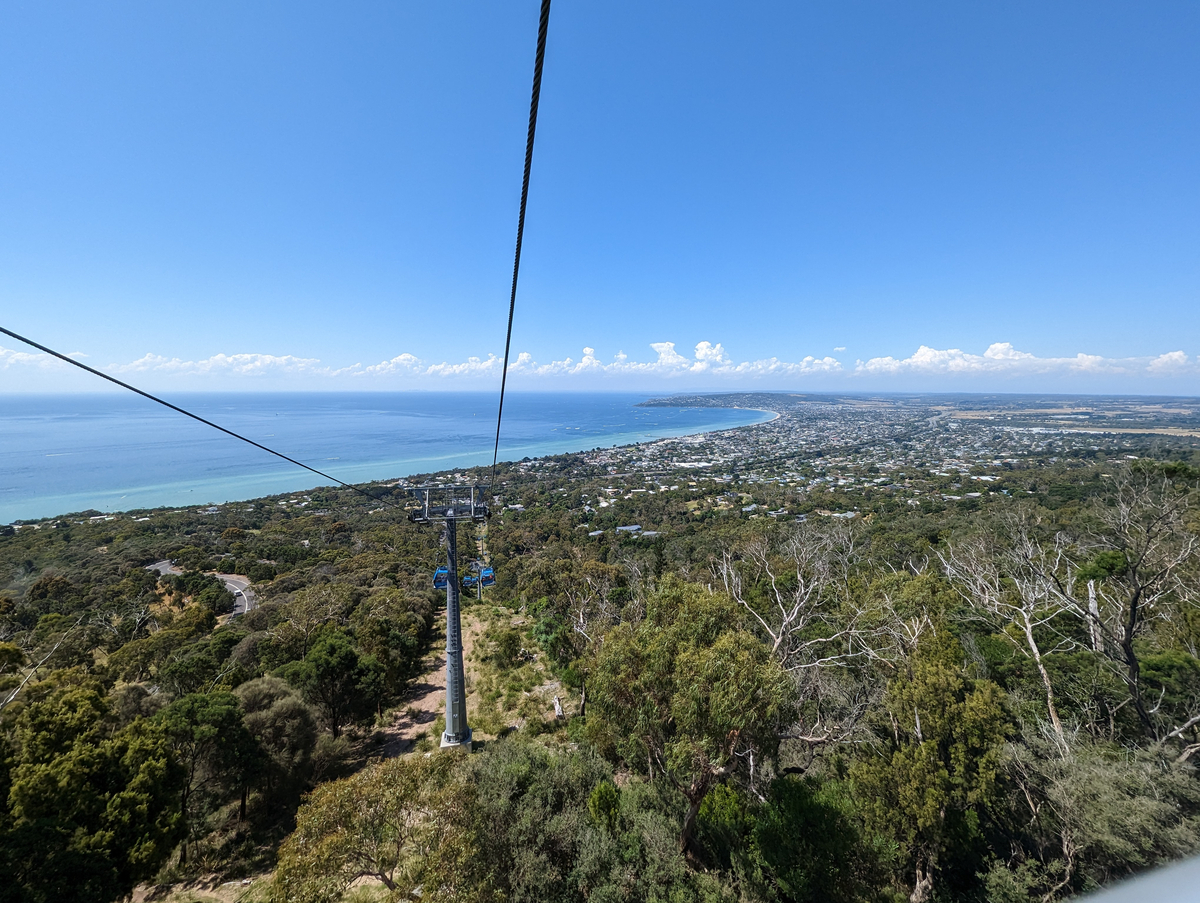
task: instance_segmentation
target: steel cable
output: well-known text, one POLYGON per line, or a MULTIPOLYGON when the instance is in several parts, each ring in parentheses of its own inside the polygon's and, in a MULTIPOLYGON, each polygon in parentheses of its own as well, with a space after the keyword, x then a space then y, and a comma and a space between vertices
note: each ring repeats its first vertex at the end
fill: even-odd
POLYGON ((494 487, 501 428, 507 373, 510 355, 512 331, 522 247, 538 110, 551 0, 542 0, 540 15, 524 165, 510 300, 498 411, 494 453, 490 485, 494 487))
POLYGON ((392 504, 386 499, 381 498, 357 486, 345 482, 297 460, 171 403, 37 342, 0 326, 0 332, 23 343, 159 404, 271 454, 343 487, 362 494, 374 500, 392 504))

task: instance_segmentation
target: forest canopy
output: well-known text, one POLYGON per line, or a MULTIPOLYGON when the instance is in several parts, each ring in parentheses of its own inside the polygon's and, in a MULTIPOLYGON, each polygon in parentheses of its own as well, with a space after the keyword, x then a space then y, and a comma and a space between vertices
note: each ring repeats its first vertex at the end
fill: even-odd
POLYGON ((434 752, 441 720, 413 706, 437 672, 443 599, 429 579, 445 552, 437 531, 406 522, 401 487, 371 499, 315 489, 304 506, 268 500, 206 512, 161 510, 143 518, 70 516, 29 525, 0 537, 0 801, 1 900, 120 900, 141 884, 255 877, 261 899, 331 901, 374 891, 380 899, 577 900, 1064 900, 1200 848, 1200 508, 1200 472, 1165 452, 1156 459, 1029 461, 1009 469, 969 504, 916 507, 864 491, 854 519, 818 514, 822 499, 773 482, 718 486, 700 481, 615 498, 603 514, 587 502, 615 478, 571 455, 503 468, 500 513, 482 530, 460 526, 459 548, 494 565, 498 584, 467 603, 473 755, 434 752), (248 576, 256 603, 239 610, 220 573, 248 576), (637 523, 642 531, 615 532, 609 522, 637 523))

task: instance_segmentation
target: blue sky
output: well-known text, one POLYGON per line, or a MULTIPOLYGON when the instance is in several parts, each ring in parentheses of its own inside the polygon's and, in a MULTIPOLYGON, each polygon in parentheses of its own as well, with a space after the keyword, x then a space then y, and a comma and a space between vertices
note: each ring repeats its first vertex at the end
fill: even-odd
MULTIPOLYGON (((1195 75, 1200 9, 1195 3, 656 3, 556 1, 552 18, 514 339, 515 388, 684 390, 765 388, 1200 393, 1200 82, 1195 75)), ((292 3, 4 3, 0 16, 0 323, 155 390, 484 388, 498 383, 538 3, 292 3)), ((5 340, 0 341, 0 391, 81 390, 94 384, 5 340)))

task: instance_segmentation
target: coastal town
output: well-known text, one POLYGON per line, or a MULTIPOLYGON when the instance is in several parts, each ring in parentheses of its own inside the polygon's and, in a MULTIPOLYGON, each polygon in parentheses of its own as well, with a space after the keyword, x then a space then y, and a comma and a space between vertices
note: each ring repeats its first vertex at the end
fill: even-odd
MULTIPOLYGON (((1057 399, 1007 397, 956 399, 932 396, 890 397, 748 394, 658 398, 647 405, 725 405, 774 411, 776 418, 758 425, 514 463, 521 499, 498 493, 507 513, 518 515, 535 502, 530 492, 540 473, 559 481, 557 493, 577 497, 575 508, 598 526, 623 513, 634 519, 651 495, 682 498, 697 515, 712 512, 750 518, 869 517, 876 507, 910 506, 931 513, 955 505, 970 509, 988 496, 1037 493, 1029 474, 1048 467, 1111 459, 1132 460, 1170 448, 1200 449, 1200 408, 1194 400, 1134 399, 1057 399)), ((650 537, 659 532, 634 522, 612 525, 608 528, 650 537)), ((471 472, 461 472, 455 478, 470 479, 471 472)))

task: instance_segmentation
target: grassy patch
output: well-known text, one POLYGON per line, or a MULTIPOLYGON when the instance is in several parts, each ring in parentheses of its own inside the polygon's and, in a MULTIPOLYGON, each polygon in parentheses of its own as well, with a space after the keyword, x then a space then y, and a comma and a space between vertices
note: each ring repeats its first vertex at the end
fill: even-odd
POLYGON ((548 722, 553 725, 554 677, 547 666, 545 655, 532 635, 524 617, 505 607, 476 608, 475 612, 482 617, 486 625, 469 657, 471 674, 468 683, 470 694, 468 705, 472 729, 497 737, 513 729, 541 733, 548 722))

